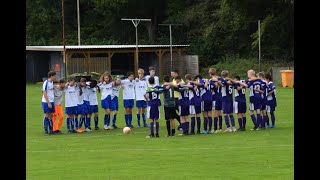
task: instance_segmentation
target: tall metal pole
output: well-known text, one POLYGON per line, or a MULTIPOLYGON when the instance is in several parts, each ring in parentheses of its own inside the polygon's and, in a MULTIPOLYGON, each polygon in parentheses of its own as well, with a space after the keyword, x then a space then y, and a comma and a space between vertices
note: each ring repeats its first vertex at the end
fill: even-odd
POLYGON ((136 72, 138 67, 138 34, 137 27, 139 22, 135 21, 136 23, 135 27, 136 37, 136 45, 135 58, 136 56, 135 66, 133 66, 137 69, 135 69, 135 73, 134 74, 138 73, 136 72))
POLYGON ((183 25, 181 24, 158 24, 161 26, 169 26, 170 40, 170 59, 171 65, 170 63, 171 67, 170 65, 171 68, 171 72, 173 69, 173 59, 172 44, 172 31, 171 26, 174 25, 183 25))
POLYGON ((65 36, 65 24, 64 20, 65 22, 64 13, 64 0, 62 0, 62 28, 63 44, 63 59, 65 72, 65 76, 64 74, 65 79, 67 79, 67 74, 66 59, 66 49, 65 45, 66 47, 65 36))
POLYGON ((134 18, 136 19, 121 18, 121 20, 125 20, 132 21, 133 25, 135 26, 136 34, 136 48, 134 62, 134 74, 137 75, 138 67, 138 33, 137 28, 140 21, 151 21, 151 19, 142 19, 134 18))
POLYGON ((171 65, 170 63, 171 67, 170 65, 172 71, 173 68, 173 59, 172 55, 173 57, 172 50, 172 38, 171 27, 171 23, 169 26, 170 41, 170 61, 171 65))
POLYGON ((77 0, 77 13, 78 27, 78 44, 80 47, 80 19, 79 4, 79 0, 77 0))
POLYGON ((258 35, 259 49, 259 72, 261 72, 261 51, 260 36, 260 19, 258 22, 258 35))

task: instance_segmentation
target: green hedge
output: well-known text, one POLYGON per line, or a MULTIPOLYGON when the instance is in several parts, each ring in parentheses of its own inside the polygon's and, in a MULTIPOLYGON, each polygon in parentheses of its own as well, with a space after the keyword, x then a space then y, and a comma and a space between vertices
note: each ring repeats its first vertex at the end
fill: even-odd
MULTIPOLYGON (((233 57, 227 57, 227 58, 214 65, 204 68, 203 67, 200 71, 200 75, 205 78, 209 78, 208 71, 211 68, 216 68, 217 70, 217 75, 220 76, 222 70, 228 70, 229 72, 229 77, 234 77, 232 76, 238 75, 242 78, 240 79, 246 79, 247 77, 247 72, 249 69, 253 69, 257 74, 259 71, 259 63, 257 59, 253 59, 253 58, 248 59, 233 57)), ((271 71, 272 67, 293 66, 294 66, 294 62, 288 62, 281 60, 268 61, 266 62, 262 60, 261 61, 261 71, 263 71, 266 73, 271 73, 271 71)))

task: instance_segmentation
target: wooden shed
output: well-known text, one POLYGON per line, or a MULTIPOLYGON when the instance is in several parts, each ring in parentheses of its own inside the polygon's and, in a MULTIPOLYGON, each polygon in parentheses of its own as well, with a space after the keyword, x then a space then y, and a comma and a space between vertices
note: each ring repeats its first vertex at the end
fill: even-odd
MULTIPOLYGON (((170 75, 171 68, 170 51, 170 45, 138 45, 138 53, 139 57, 137 60, 134 55, 136 46, 134 45, 82 45, 80 46, 74 45, 66 47, 66 60, 64 63, 63 52, 63 46, 26 46, 26 70, 27 82, 33 82, 42 81, 42 78, 46 78, 48 70, 53 70, 57 72, 57 78, 64 78, 73 73, 93 72, 102 73, 108 70, 112 74, 120 74, 125 75, 129 70, 137 74, 138 67, 145 70, 145 74, 148 74, 148 66, 155 66, 157 75, 161 78, 165 75, 170 75)), ((186 48, 190 45, 172 45, 173 58, 172 65, 172 69, 178 69, 181 75, 188 73, 193 75, 198 74, 198 55, 186 55, 186 48)))

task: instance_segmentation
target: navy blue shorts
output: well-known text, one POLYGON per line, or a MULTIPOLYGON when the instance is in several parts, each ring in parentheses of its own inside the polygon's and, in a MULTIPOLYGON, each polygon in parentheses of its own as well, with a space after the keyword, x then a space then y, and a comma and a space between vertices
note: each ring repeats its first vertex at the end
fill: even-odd
POLYGON ((159 107, 157 106, 147 106, 147 118, 150 119, 158 119, 160 118, 160 114, 159 107))
POLYGON ((274 112, 275 111, 275 107, 277 106, 268 106, 267 104, 266 108, 267 112, 274 112))
POLYGON ((66 114, 69 115, 77 115, 77 110, 78 106, 75 106, 71 107, 66 107, 65 110, 66 114))
POLYGON ((222 103, 222 110, 224 114, 232 114, 233 112, 233 102, 231 101, 226 101, 222 103))
POLYGON ((247 107, 246 106, 246 102, 239 102, 235 101, 233 105, 234 111, 234 113, 246 113, 247 107))
POLYGON ((147 102, 144 100, 140 100, 136 101, 136 107, 139 108, 146 108, 147 106, 147 102))
POLYGON ((125 99, 127 100, 123 100, 124 104, 124 107, 127 108, 133 108, 134 106, 134 99, 125 99))
POLYGON ((217 101, 213 101, 213 109, 216 110, 222 110, 222 100, 215 100, 217 101))
POLYGON ((111 106, 110 107, 111 111, 118 111, 118 98, 116 95, 111 101, 111 106))
POLYGON ((212 111, 212 105, 213 105, 212 101, 205 101, 207 100, 203 101, 204 105, 203 107, 203 111, 206 112, 212 111))
POLYGON ((249 110, 251 111, 259 109, 263 108, 262 107, 261 103, 257 102, 253 103, 249 103, 249 110))
POLYGON ((200 114, 201 112, 201 105, 199 106, 195 106, 195 110, 196 114, 200 114))
POLYGON ((101 100, 101 105, 103 109, 110 109, 111 103, 111 96, 110 95, 105 98, 106 99, 101 100))
POLYGON ((261 106, 261 110, 266 110, 267 103, 262 101, 261 106))
POLYGON ((89 109, 88 110, 88 114, 97 113, 98 111, 98 105, 90 105, 89 109))
POLYGON ((46 114, 50 113, 54 113, 55 111, 54 102, 51 102, 52 108, 51 109, 49 108, 47 103, 46 102, 42 102, 42 108, 44 113, 46 114))
POLYGON ((179 116, 187 116, 191 113, 189 111, 189 106, 180 106, 178 107, 179 109, 179 116))

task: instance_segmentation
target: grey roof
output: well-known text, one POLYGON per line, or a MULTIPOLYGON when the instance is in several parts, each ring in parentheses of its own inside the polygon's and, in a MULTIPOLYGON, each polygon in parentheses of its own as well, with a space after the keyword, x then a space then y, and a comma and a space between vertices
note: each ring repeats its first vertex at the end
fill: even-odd
MULTIPOLYGON (((67 45, 66 48, 66 50, 75 49, 111 49, 128 48, 136 48, 136 45, 79 45, 81 46, 75 45, 67 45)), ((26 50, 29 51, 63 51, 63 46, 26 46, 26 50)), ((168 48, 171 46, 169 45, 138 45, 138 48, 168 48)), ((172 47, 188 47, 191 45, 172 45, 172 47)))

